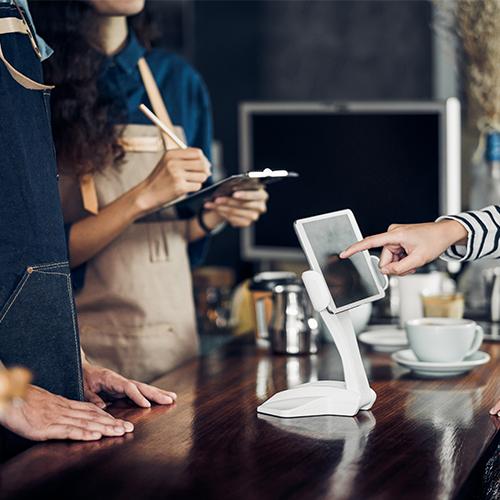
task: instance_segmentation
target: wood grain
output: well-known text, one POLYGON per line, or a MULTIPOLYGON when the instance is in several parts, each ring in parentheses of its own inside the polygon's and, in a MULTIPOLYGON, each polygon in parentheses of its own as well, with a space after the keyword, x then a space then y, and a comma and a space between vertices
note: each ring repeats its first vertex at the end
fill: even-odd
POLYGON ((275 392, 309 380, 341 377, 340 360, 333 346, 327 346, 316 356, 295 357, 273 356, 259 351, 252 345, 239 342, 209 356, 189 363, 160 379, 157 385, 179 392, 179 401, 175 406, 139 410, 122 404, 113 408, 112 413, 131 420, 136 424, 136 431, 125 438, 109 438, 96 443, 40 443, 0 464, 0 498, 62 498, 151 499, 155 498, 260 499, 369 499, 443 499, 456 497, 500 427, 500 420, 488 415, 488 409, 500 395, 500 345, 484 344, 482 348, 492 355, 490 363, 464 376, 438 380, 418 380, 383 354, 364 354, 367 372, 378 397, 372 412, 361 412, 357 418, 331 417, 280 419, 256 415, 256 407, 275 392))

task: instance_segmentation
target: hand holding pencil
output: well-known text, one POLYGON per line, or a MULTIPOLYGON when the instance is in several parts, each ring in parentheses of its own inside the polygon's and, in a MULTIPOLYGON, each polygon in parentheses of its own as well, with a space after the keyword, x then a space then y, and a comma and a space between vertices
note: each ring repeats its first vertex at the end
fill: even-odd
POLYGON ((203 153, 201 149, 188 147, 180 138, 151 111, 145 105, 141 104, 140 109, 158 128, 172 139, 180 147, 166 151, 152 172, 138 187, 138 193, 137 202, 143 215, 150 213, 169 202, 201 189, 210 174, 210 163, 203 153))
MULTIPOLYGON (((140 104, 139 109, 165 134, 181 149, 189 149, 187 145, 177 136, 173 130, 169 127, 161 120, 144 104, 140 104)), ((205 156, 205 160, 210 168, 211 164, 205 156)))
MULTIPOLYGON (((220 197, 204 204, 204 218, 206 227, 215 227, 224 222, 228 222, 231 226, 241 228, 249 226, 258 220, 262 214, 267 211, 267 201, 269 197, 265 189, 253 191, 237 191, 230 197, 220 197)), ((166 154, 182 151, 186 152, 194 148, 189 148, 182 140, 177 137, 174 131, 161 120, 145 105, 141 104, 139 108, 152 122, 178 146, 179 150, 171 150, 166 154)), ((177 178, 177 182, 179 197, 190 192, 195 192, 201 188, 199 171, 192 170, 190 173, 177 171, 173 173, 177 178)), ((194 157, 191 164, 193 169, 200 167, 199 163, 195 164, 194 157)), ((175 166, 173 163, 165 167, 170 171, 174 170, 175 166)), ((210 169, 210 164, 204 156, 206 167, 210 169)))

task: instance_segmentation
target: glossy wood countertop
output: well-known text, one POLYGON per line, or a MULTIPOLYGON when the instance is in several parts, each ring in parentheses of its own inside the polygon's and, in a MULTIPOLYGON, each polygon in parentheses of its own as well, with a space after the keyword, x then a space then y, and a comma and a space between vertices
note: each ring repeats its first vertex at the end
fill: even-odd
POLYGON ((49 443, 36 445, 0 464, 0 498, 133 499, 179 498, 228 499, 414 499, 448 499, 457 495, 500 428, 500 419, 488 415, 488 409, 500 395, 500 344, 483 344, 482 349, 491 353, 491 362, 463 376, 438 380, 421 380, 413 378, 408 371, 395 365, 387 354, 363 353, 367 371, 378 398, 372 411, 362 412, 355 418, 326 416, 313 418, 281 419, 256 415, 256 407, 277 391, 311 380, 341 378, 340 359, 333 346, 325 346, 317 356, 272 356, 241 340, 205 357, 188 363, 159 380, 158 385, 178 392, 179 400, 175 406, 140 410, 123 405, 112 410, 113 414, 128 418, 136 424, 135 433, 124 438, 110 438, 94 443, 49 443))

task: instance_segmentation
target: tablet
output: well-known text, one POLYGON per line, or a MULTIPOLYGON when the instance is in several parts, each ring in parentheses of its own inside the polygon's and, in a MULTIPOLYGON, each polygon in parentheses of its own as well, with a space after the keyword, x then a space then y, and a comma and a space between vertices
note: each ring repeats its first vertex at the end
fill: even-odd
POLYGON ((172 219, 173 217, 183 219, 190 218, 197 214, 203 207, 204 203, 223 196, 231 196, 235 191, 258 190, 264 186, 278 182, 287 179, 291 179, 299 177, 297 173, 284 170, 276 170, 266 169, 262 171, 252 171, 228 177, 197 192, 172 201, 164 205, 157 211, 141 219, 136 222, 146 222, 166 220, 172 219), (172 208, 176 208, 176 212, 173 216, 172 208))
POLYGON ((354 243, 361 240, 362 236, 354 216, 351 210, 344 210, 298 220, 294 222, 294 227, 311 269, 322 274, 328 286, 331 296, 331 302, 330 307, 332 312, 339 313, 353 308, 365 303, 376 301, 384 297, 385 293, 378 278, 368 251, 361 252, 347 259, 340 259, 339 254, 354 243))

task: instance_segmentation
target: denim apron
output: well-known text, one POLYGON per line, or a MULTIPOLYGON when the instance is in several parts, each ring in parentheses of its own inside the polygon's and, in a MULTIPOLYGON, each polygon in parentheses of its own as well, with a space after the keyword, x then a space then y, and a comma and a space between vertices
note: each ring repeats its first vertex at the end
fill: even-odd
POLYGON ((22 11, 14 6, 0 3, 0 358, 7 366, 23 365, 33 372, 34 384, 67 398, 83 400, 83 392, 79 341, 58 188, 55 153, 50 126, 49 109, 50 87, 39 83, 43 80, 39 52, 31 30, 22 11))
MULTIPOLYGON (((75 294, 83 348, 89 360, 98 364, 118 371, 126 377, 148 383, 198 354, 198 341, 188 248, 188 223, 178 219, 172 208, 171 221, 134 223, 104 249, 86 263, 84 286, 75 294)), ((121 143, 126 153, 122 164, 96 172, 84 182, 62 169, 60 187, 63 210, 67 222, 73 223, 109 204, 142 181, 150 174, 167 149, 179 147, 167 137, 163 137, 154 125, 128 124, 122 130, 121 143)), ((150 102, 156 114, 182 137, 183 130, 172 123, 146 60, 140 59, 139 68, 150 102)))

